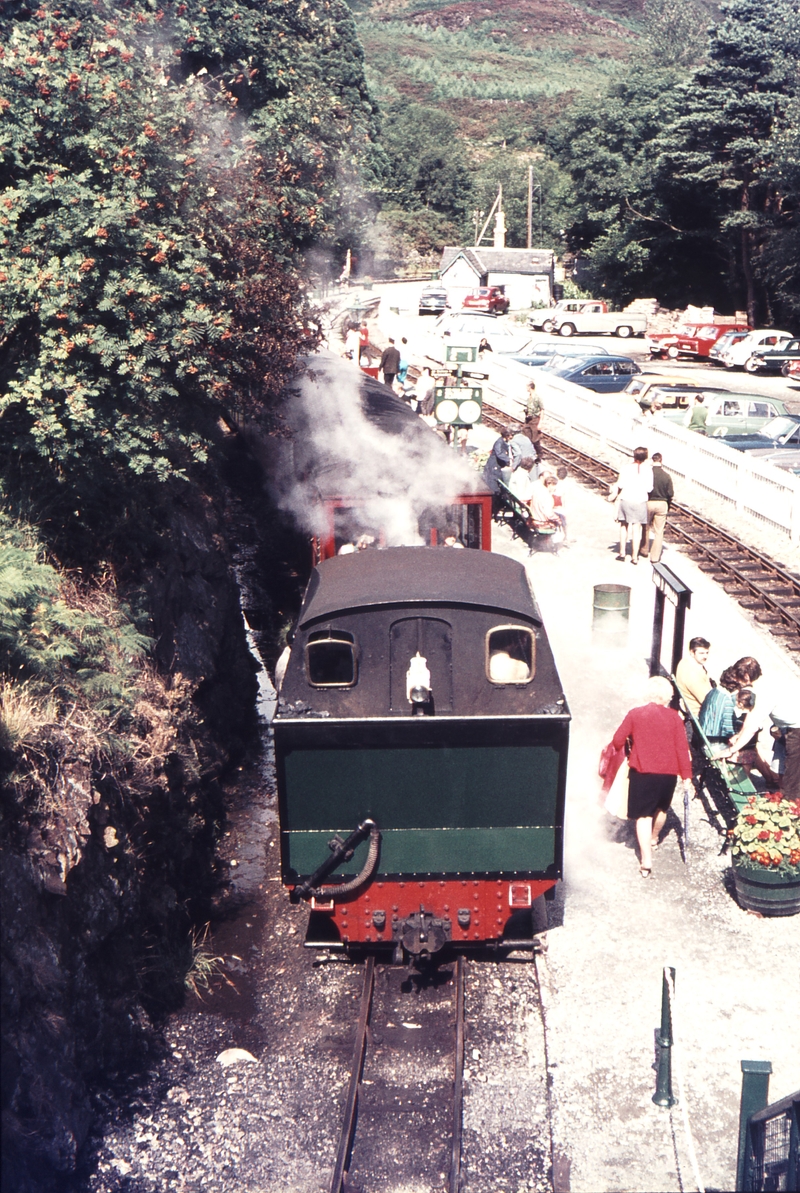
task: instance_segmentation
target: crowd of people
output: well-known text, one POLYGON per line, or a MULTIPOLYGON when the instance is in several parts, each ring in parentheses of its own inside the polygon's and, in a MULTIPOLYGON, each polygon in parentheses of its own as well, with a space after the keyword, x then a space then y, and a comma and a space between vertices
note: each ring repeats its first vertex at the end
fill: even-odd
POLYGON ((688 650, 676 669, 677 696, 671 680, 657 676, 648 680, 645 703, 629 711, 601 756, 602 796, 607 801, 615 779, 627 760, 628 786, 621 813, 635 822, 641 877, 652 877, 653 851, 658 846, 679 779, 686 785, 705 768, 705 744, 715 751, 713 757, 743 766, 749 774, 758 769, 769 792, 780 792, 786 799, 800 799, 800 691, 796 685, 783 688, 763 676, 760 664, 751 656, 744 656, 723 670, 716 682, 706 669, 711 649, 709 640, 699 636, 690 639, 688 650), (679 695, 683 716, 675 707, 679 695))
POLYGON ((676 681, 689 713, 704 737, 715 750, 715 756, 760 772, 771 789, 780 788, 790 799, 800 798, 800 694, 796 688, 783 691, 764 677, 758 661, 750 656, 744 656, 722 671, 716 683, 706 668, 711 645, 704 637, 691 638, 688 651, 676 670, 676 681))

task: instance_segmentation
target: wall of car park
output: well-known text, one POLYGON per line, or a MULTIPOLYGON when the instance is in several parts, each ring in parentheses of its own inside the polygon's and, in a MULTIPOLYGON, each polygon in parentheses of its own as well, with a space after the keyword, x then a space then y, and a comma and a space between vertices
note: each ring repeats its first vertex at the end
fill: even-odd
POLYGON ((693 483, 729 504, 733 510, 747 514, 786 534, 794 544, 800 541, 800 478, 726 445, 722 439, 697 435, 674 423, 643 418, 632 410, 632 402, 619 395, 599 395, 540 370, 529 370, 511 361, 493 360, 485 393, 488 400, 513 416, 520 417, 524 399, 525 383, 533 377, 549 417, 567 430, 572 428, 602 446, 607 445, 629 454, 638 445, 646 446, 650 452, 661 451, 669 471, 693 483))

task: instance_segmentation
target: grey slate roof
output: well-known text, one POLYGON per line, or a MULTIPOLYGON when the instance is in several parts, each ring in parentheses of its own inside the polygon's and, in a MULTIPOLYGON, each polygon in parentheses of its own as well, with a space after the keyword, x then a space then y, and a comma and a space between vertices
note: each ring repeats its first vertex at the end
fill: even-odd
POLYGON ((527 275, 552 273, 554 262, 554 254, 551 250, 506 248, 502 249, 488 248, 471 248, 459 246, 444 246, 440 267, 442 273, 459 255, 463 255, 479 276, 494 272, 515 273, 527 275))

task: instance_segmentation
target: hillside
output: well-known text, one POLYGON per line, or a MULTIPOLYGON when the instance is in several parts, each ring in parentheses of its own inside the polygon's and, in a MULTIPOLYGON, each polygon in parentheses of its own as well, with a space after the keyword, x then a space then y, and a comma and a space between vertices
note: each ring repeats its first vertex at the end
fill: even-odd
POLYGON ((546 113, 560 109, 571 94, 601 89, 635 57, 642 34, 642 0, 605 0, 602 6, 559 0, 466 0, 443 4, 434 0, 351 0, 366 58, 368 80, 382 107, 402 99, 441 108, 456 120, 463 135, 478 141, 495 131, 516 131, 537 125, 536 110, 546 113))

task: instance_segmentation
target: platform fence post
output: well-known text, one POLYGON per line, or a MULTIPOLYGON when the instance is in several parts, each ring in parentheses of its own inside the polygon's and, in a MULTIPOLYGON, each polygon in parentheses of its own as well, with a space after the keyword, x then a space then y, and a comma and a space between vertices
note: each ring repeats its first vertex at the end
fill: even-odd
POLYGON ((741 1193, 745 1188, 748 1144, 748 1121, 751 1116, 764 1109, 768 1103, 769 1078, 772 1071, 772 1062, 741 1060, 742 1082, 740 1105, 736 1187, 737 1193, 741 1193))
POLYGON ((674 1106, 677 1102, 672 1091, 672 1026, 669 988, 667 978, 668 972, 674 989, 675 977, 675 968, 664 968, 662 975, 662 1002, 660 1031, 657 1037, 659 1052, 656 1091, 652 1098, 654 1104, 667 1108, 674 1106))

